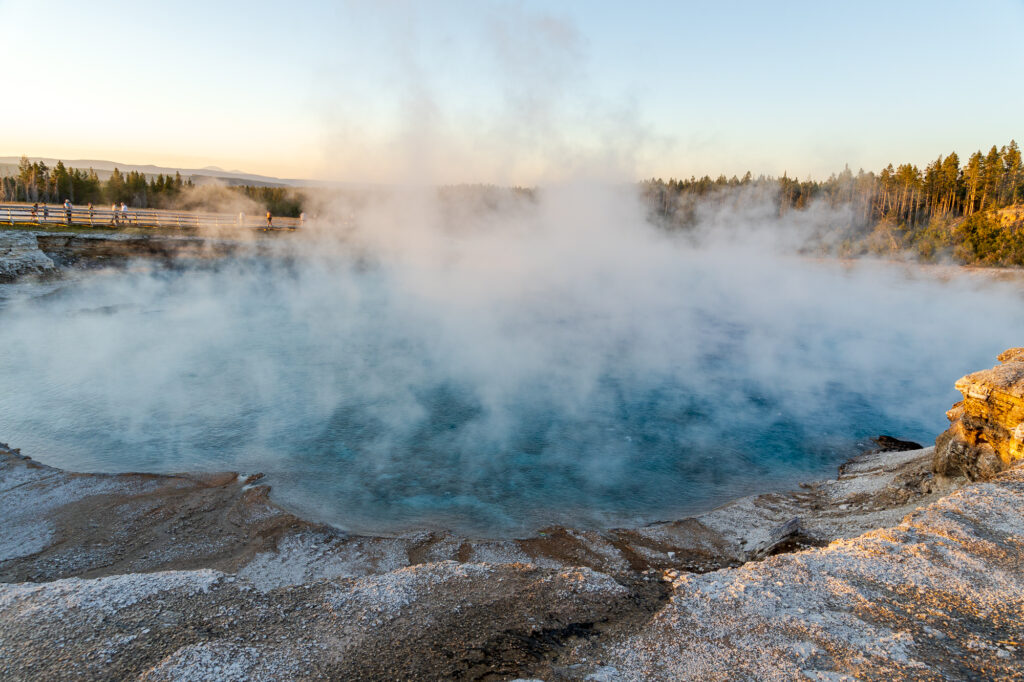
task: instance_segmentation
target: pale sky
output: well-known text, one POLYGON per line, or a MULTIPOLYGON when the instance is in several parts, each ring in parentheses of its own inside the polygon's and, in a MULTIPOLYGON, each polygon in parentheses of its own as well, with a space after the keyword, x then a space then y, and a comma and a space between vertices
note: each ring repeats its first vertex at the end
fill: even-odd
POLYGON ((495 182, 528 184, 583 175, 624 179, 745 172, 824 177, 844 165, 876 170, 890 161, 922 163, 953 150, 962 154, 1024 138, 1024 2, 1017 0, 902 2, 776 2, 395 1, 95 2, 55 0, 0 0, 0 58, 5 89, 0 114, 0 156, 22 155, 189 167, 213 165, 267 175, 361 181, 495 182))

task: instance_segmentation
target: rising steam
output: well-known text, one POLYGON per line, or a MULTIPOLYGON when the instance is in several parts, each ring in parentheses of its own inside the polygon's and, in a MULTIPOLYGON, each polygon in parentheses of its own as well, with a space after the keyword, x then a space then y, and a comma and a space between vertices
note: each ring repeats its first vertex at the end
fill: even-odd
POLYGON ((386 186, 319 197, 309 228, 229 261, 167 271, 146 266, 80 274, 53 289, 14 289, 0 313, 0 438, 44 460, 76 470, 265 470, 278 499, 304 514, 354 529, 380 532, 435 525, 488 535, 525 533, 553 522, 595 527, 677 516, 736 496, 830 473, 866 437, 887 433, 928 443, 943 427, 954 380, 1024 338, 1019 284, 883 263, 848 264, 796 255, 807 244, 825 245, 831 223, 849 223, 848 216, 819 207, 779 217, 771 197, 736 196, 697 208, 694 228, 672 233, 651 225, 633 184, 647 150, 673 142, 652 137, 630 100, 587 94, 585 42, 561 20, 506 7, 479 17, 488 89, 494 111, 445 105, 443 80, 418 60, 441 53, 419 43, 413 18, 421 3, 392 3, 380 11, 396 21, 394 52, 404 57, 402 72, 389 75, 396 101, 377 129, 360 128, 359 72, 343 69, 319 101, 332 128, 321 174, 352 169, 386 186), (433 186, 476 179, 540 185, 531 191, 433 186))
POLYGON ((481 534, 521 533, 552 522, 591 526, 671 517, 739 494, 825 474, 867 437, 883 432, 928 442, 941 430, 955 379, 1019 340, 1024 323, 1005 312, 1020 305, 1019 286, 968 276, 940 279, 930 270, 867 262, 854 265, 800 258, 783 245, 798 243, 808 225, 749 207, 733 213, 731 239, 694 240, 650 226, 631 187, 579 184, 522 193, 490 190, 380 192, 355 208, 347 201, 309 233, 278 242, 280 252, 183 271, 137 269, 86 274, 56 293, 8 303, 0 330, 0 434, 33 454, 74 469, 178 471, 232 469, 267 471, 279 499, 303 512, 350 528, 379 531, 442 525, 481 534), (985 335, 963 332, 974 319, 985 319, 985 335))

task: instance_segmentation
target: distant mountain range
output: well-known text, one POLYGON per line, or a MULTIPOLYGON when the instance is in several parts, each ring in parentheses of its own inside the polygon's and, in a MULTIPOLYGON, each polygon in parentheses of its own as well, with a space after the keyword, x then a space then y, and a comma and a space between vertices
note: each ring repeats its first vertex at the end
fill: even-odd
MULTIPOLYGON (((66 167, 86 170, 92 168, 102 180, 106 180, 115 167, 123 173, 134 171, 142 172, 148 177, 156 176, 161 174, 173 176, 177 171, 185 179, 191 178, 195 184, 212 181, 220 181, 230 185, 244 185, 277 187, 284 186, 298 187, 321 186, 335 186, 343 183, 297 179, 285 179, 246 173, 236 170, 228 171, 215 166, 195 169, 130 164, 104 160, 84 160, 62 159, 66 167)), ((20 157, 0 157, 0 175, 16 174, 20 157)), ((41 157, 28 157, 31 162, 41 161, 51 168, 57 163, 58 159, 41 157)))

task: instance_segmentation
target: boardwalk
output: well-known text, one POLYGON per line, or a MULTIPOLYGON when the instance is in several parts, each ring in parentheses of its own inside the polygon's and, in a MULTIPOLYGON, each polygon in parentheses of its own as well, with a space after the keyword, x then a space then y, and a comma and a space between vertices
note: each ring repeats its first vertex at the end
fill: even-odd
MULTIPOLYGON (((126 213, 98 207, 73 206, 69 217, 62 204, 41 204, 33 216, 32 204, 22 203, 2 203, 0 207, 0 225, 29 225, 52 226, 69 225, 74 227, 99 228, 121 227, 194 229, 201 228, 230 228, 261 229, 266 228, 266 220, 264 215, 252 215, 127 208, 126 213)), ((272 221, 274 229, 294 229, 302 226, 300 219, 274 216, 272 221)))

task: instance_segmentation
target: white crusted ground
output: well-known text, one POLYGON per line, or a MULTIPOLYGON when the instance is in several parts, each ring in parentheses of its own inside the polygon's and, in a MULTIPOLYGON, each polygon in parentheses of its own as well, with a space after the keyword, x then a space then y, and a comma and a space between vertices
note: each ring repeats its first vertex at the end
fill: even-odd
POLYGON ((407 565, 406 543, 398 539, 383 538, 365 542, 358 541, 346 542, 342 539, 329 537, 319 532, 308 532, 287 537, 279 542, 277 551, 261 553, 239 571, 239 576, 248 580, 258 589, 265 591, 287 585, 301 584, 324 578, 355 577, 392 571, 407 565))
POLYGON ((416 566, 354 579, 340 578, 264 592, 246 580, 209 570, 122 575, 90 580, 66 579, 44 584, 0 585, 0 680, 54 679, 237 680, 447 678, 478 663, 461 660, 469 651, 482 658, 491 646, 520 664, 518 648, 536 632, 557 629, 573 622, 602 620, 632 609, 629 590, 608 576, 586 568, 549 571, 522 565, 494 566, 450 561, 416 566), (411 667, 420 666, 417 674, 402 674, 411 667))
POLYGON ((90 580, 73 578, 40 584, 29 583, 11 584, 0 583, 0 612, 11 618, 23 619, 38 613, 50 618, 111 614, 128 607, 163 591, 184 590, 189 594, 208 591, 224 574, 204 568, 198 571, 173 571, 157 573, 119 575, 90 580))
POLYGON ((56 541, 53 524, 47 515, 61 507, 91 496, 118 493, 140 492, 142 488, 120 479, 98 476, 75 476, 47 467, 27 467, 22 461, 0 457, 0 519, 4 519, 5 531, 0 533, 0 562, 36 554, 56 541))
POLYGON ((965 488, 911 515, 894 528, 873 531, 854 539, 835 541, 826 548, 773 557, 765 561, 703 575, 678 576, 669 603, 634 635, 608 645, 599 654, 616 673, 607 679, 624 680, 669 679, 930 679, 1003 679, 1024 677, 1024 508, 1024 470, 1017 469, 997 481, 965 488))
POLYGON ((184 646, 138 677, 140 682, 275 682, 279 680, 301 678, 304 670, 304 661, 293 652, 265 646, 255 646, 234 642, 217 641, 184 646))
MULTIPOLYGON (((805 492, 747 498, 692 520, 604 534, 562 529, 560 544, 538 545, 538 541, 473 541, 426 533, 390 538, 359 538, 302 525, 280 536, 277 550, 258 552, 238 569, 133 573, 88 580, 73 578, 44 583, 0 584, 0 679, 101 679, 194 680, 479 677, 493 672, 552 680, 741 679, 1012 679, 1024 666, 1024 468, 943 496, 945 483, 923 476, 928 451, 863 458, 836 480, 815 484, 805 492), (672 543, 715 551, 735 546, 738 556, 780 522, 809 509, 806 525, 841 537, 827 546, 705 574, 665 572, 663 589, 650 570, 628 570, 627 556, 672 561, 672 543), (866 524, 904 512, 920 499, 932 501, 894 526, 852 537, 866 524), (577 551, 586 553, 595 568, 567 567, 577 551), (904 493, 923 484, 930 488, 905 500, 904 493)), ((53 540, 47 514, 91 495, 128 494, 159 484, 145 479, 72 475, 11 457, 0 460, 0 551, 16 556, 53 540)), ((136 504, 132 509, 146 515, 155 508, 136 504)))

